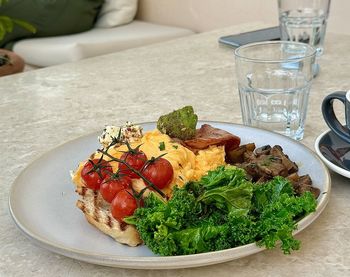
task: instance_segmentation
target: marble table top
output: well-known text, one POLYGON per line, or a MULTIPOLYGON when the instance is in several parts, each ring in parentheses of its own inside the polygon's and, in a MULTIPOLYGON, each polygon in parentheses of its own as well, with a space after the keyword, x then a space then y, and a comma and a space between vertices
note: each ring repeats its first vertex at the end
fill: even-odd
MULTIPOLYGON (((279 249, 264 251, 254 255, 221 264, 191 269, 169 270, 135 270, 103 267, 67 258, 37 247, 17 229, 8 212, 8 196, 11 185, 18 174, 36 158, 59 144, 103 128, 106 123, 118 125, 130 119, 135 122, 154 121, 162 114, 185 105, 193 105, 200 119, 241 123, 241 118, 232 49, 218 45, 219 36, 267 27, 256 22, 195 35, 167 42, 125 51, 72 63, 37 70, 0 78, 0 145, 1 149, 0 172, 1 187, 0 196, 0 276, 100 276, 203 276, 293 276, 350 276, 350 180, 331 172, 332 190, 329 204, 317 220, 296 237, 302 241, 302 248, 291 255, 283 255, 279 249)), ((350 89, 350 36, 327 33, 324 55, 319 60, 321 71, 312 86, 304 138, 302 142, 312 150, 315 138, 327 128, 320 111, 320 105, 324 96, 336 90, 350 89)))

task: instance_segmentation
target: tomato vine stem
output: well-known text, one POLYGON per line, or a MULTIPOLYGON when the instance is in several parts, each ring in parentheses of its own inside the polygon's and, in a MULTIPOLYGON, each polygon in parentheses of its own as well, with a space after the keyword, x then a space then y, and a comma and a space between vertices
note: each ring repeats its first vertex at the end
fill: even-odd
POLYGON ((142 179, 147 184, 146 188, 142 189, 139 194, 137 198, 138 198, 144 193, 146 189, 150 187, 152 188, 165 199, 167 198, 165 194, 157 187, 150 181, 142 175, 140 171, 137 170, 132 167, 125 161, 121 159, 116 158, 111 155, 106 151, 104 151, 100 149, 96 150, 103 155, 104 155, 111 159, 109 162, 112 161, 118 162, 123 164, 130 170, 142 179))

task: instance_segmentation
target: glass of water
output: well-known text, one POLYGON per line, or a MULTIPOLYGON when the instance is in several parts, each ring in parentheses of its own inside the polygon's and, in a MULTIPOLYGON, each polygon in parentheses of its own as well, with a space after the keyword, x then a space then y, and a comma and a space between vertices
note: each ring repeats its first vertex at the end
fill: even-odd
POLYGON ((282 40, 295 41, 309 44, 315 47, 318 51, 317 55, 320 56, 323 52, 323 45, 326 31, 326 27, 329 13, 330 4, 330 0, 278 0, 279 14, 279 20, 282 40))
POLYGON ((274 42, 264 42, 248 44, 240 47, 235 50, 235 60, 243 124, 251 126, 271 130, 290 137, 297 140, 302 140, 304 133, 304 127, 307 110, 309 93, 313 76, 313 67, 316 57, 316 49, 310 45, 302 43, 285 41, 276 41, 274 42))

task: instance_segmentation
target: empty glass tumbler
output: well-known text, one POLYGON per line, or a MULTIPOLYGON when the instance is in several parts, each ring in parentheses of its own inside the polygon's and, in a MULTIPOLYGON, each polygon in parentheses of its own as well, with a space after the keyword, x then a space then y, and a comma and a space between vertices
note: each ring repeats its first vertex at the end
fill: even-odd
POLYGON ((316 48, 319 56, 323 53, 323 45, 326 31, 326 27, 329 13, 330 4, 330 0, 278 0, 279 18, 282 40, 301 42, 309 44, 316 48))
POLYGON ((282 41, 268 42, 254 43, 239 47, 235 51, 236 68, 243 124, 269 130, 288 136, 297 140, 302 140, 304 133, 304 127, 307 110, 309 93, 313 77, 313 73, 312 69, 315 62, 316 54, 315 48, 307 44, 294 42, 282 41))

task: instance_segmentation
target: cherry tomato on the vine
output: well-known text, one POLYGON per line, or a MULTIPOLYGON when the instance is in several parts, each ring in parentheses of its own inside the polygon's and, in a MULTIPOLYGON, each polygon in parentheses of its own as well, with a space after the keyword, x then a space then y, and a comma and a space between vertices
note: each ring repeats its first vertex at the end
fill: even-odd
POLYGON ((94 159, 92 160, 88 160, 85 164, 81 172, 81 176, 87 187, 93 190, 97 190, 99 189, 102 182, 105 177, 110 175, 113 173, 112 168, 108 162, 104 160, 98 159, 94 159))
POLYGON ((124 189, 117 193, 111 203, 111 210, 112 216, 120 222, 122 222, 123 221, 125 217, 133 215, 133 214, 137 207, 137 202, 133 195, 132 196, 132 191, 128 189, 124 189))
POLYGON ((169 185, 172 180, 173 176, 174 173, 173 168, 169 161, 163 158, 158 158, 153 161, 150 161, 145 167, 142 172, 143 176, 146 178, 156 186, 160 189, 162 189, 169 185))
POLYGON ((100 192, 104 200, 105 200, 110 203, 111 203, 114 198, 119 191, 130 188, 132 182, 130 178, 128 176, 124 176, 113 178, 107 176, 103 181, 100 187, 100 192))
MULTIPOLYGON (((138 150, 134 151, 130 151, 123 154, 120 159, 125 161, 129 166, 136 170, 140 171, 146 162, 147 161, 147 157, 144 152, 140 151, 141 150, 138 150)), ((141 178, 131 170, 124 164, 123 163, 119 163, 119 169, 120 173, 128 175, 131 178, 141 178)))

